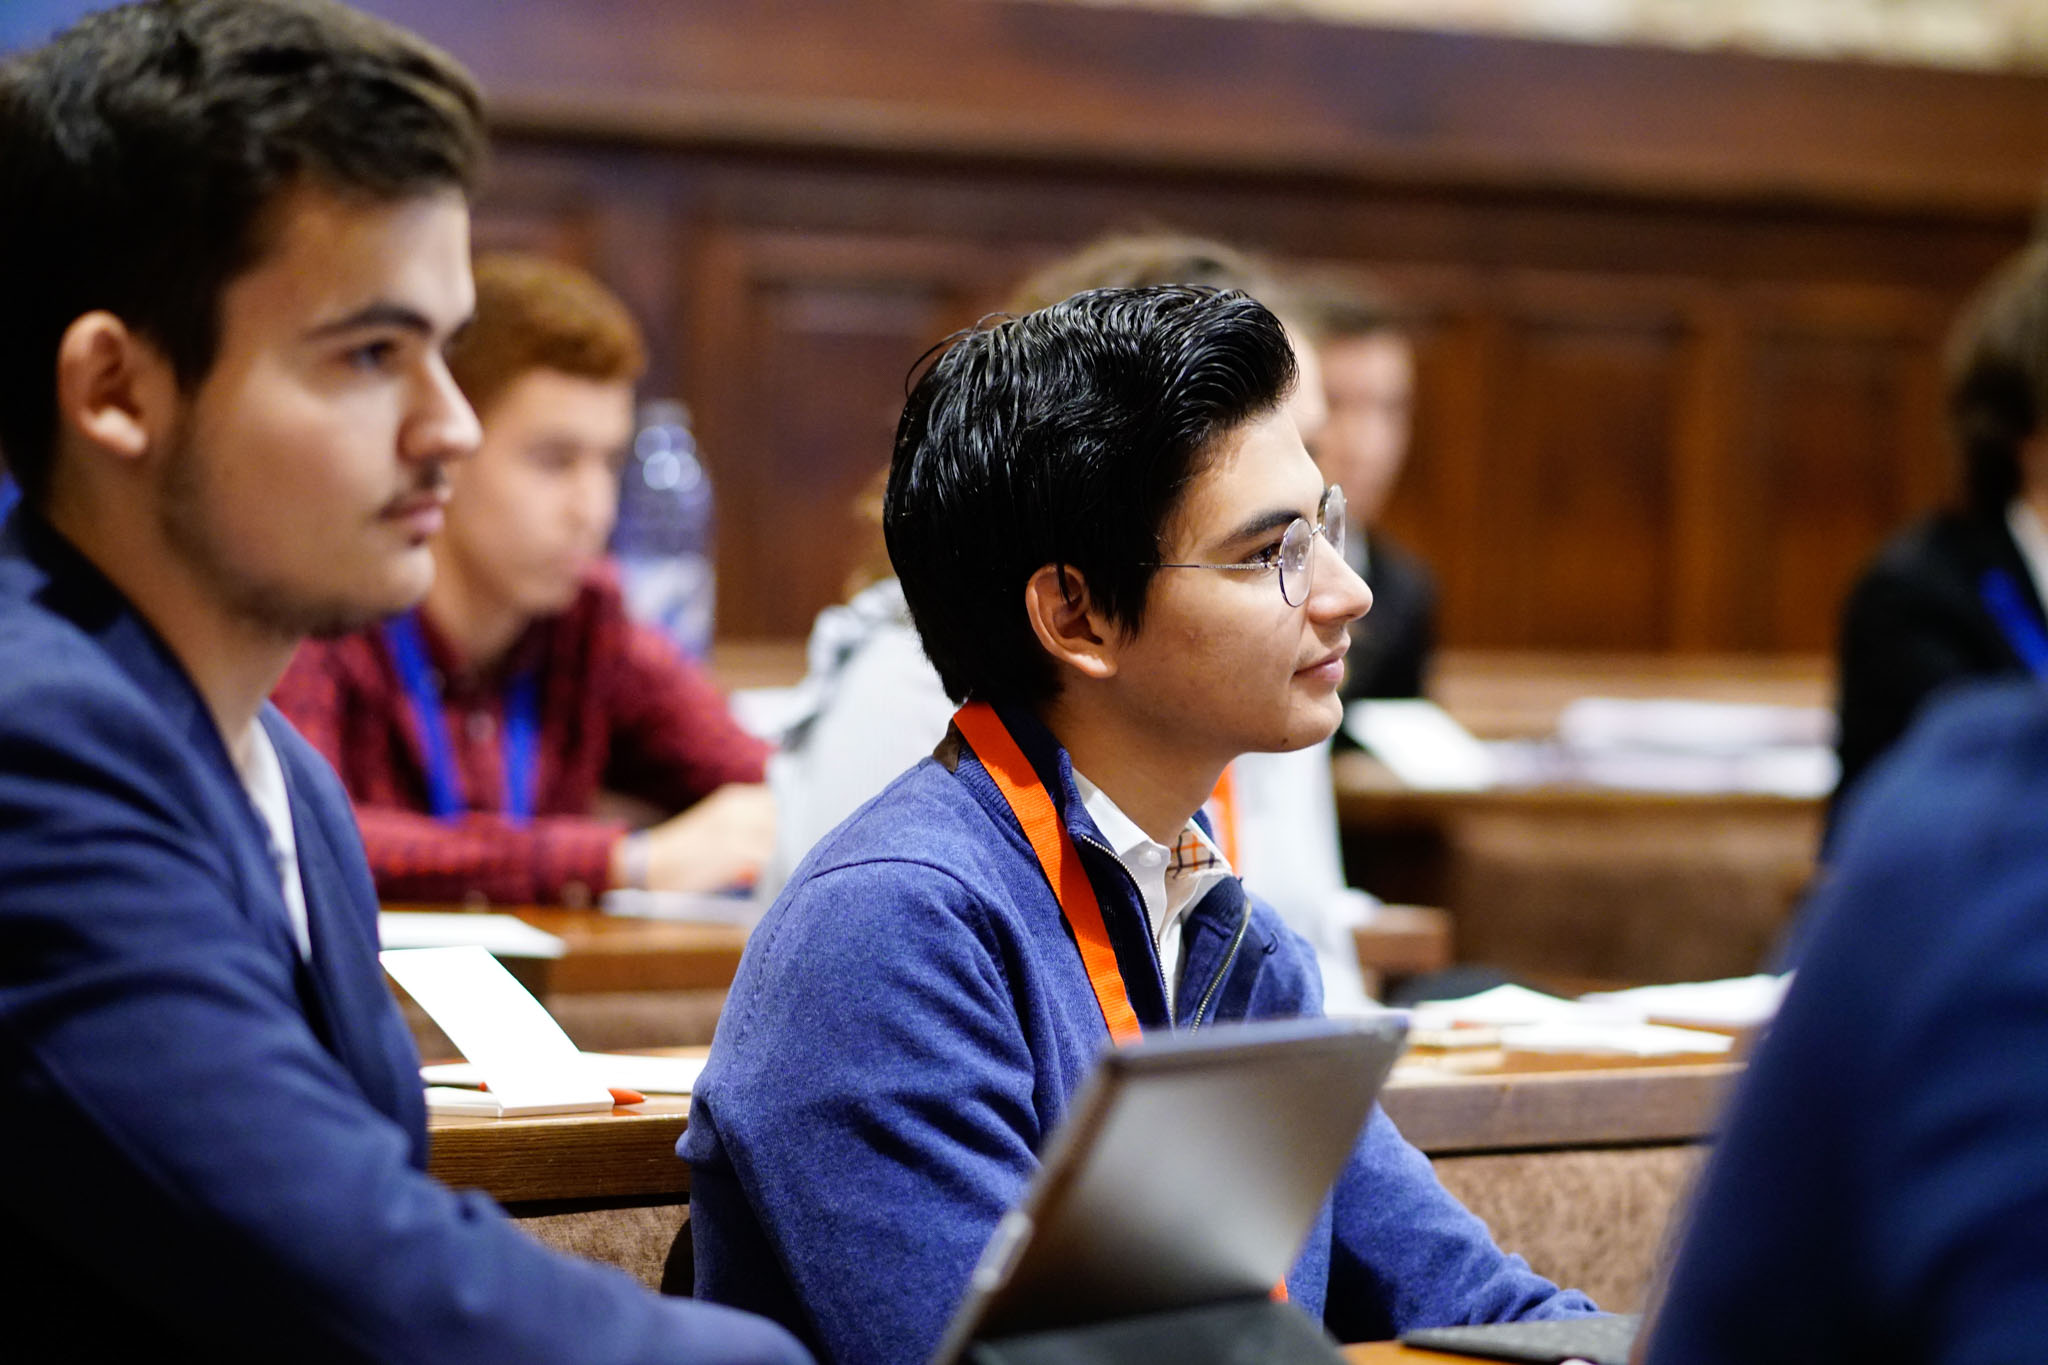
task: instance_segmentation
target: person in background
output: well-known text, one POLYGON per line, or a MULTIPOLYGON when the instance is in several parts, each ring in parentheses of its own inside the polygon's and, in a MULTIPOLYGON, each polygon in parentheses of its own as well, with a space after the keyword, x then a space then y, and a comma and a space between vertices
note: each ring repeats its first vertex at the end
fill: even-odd
MULTIPOLYGON (((1888 759, 1871 769, 1836 830, 1829 875, 1803 913, 1794 977, 1783 1004, 1752 1057, 1718 1136, 1650 1335, 1648 1365, 1828 1365, 1881 1361, 1931 1365, 2038 1360, 2048 1339, 2048 692, 2028 681, 1985 684, 1934 700, 1888 759)), ((2048 347, 2048 318, 2036 318, 2033 345, 2048 347)))
POLYGON ((1951 340, 1947 384, 1949 430, 1962 459, 1963 487, 1959 505, 1911 528, 1883 548, 1850 592, 1843 612, 1838 655, 1838 750, 1842 770, 1830 812, 1830 828, 1872 764, 1902 736, 1934 693, 1962 681, 2007 676, 2048 677, 2048 337, 2048 240, 2030 245, 1999 268, 1968 305, 1951 340))
POLYGON ((303 647, 275 694, 280 708, 339 771, 354 803, 381 896, 393 901, 586 904, 610 887, 707 892, 751 880, 773 845, 773 807, 763 782, 767 747, 738 727, 713 684, 663 634, 628 618, 613 567, 602 558, 634 429, 633 386, 642 369, 642 340, 622 303, 584 272, 540 257, 498 254, 476 262, 476 316, 449 348, 449 368, 484 425, 477 455, 451 472, 445 523, 431 541, 438 571, 421 607, 386 623, 303 647), (649 805, 662 821, 637 831, 596 814, 601 793, 616 793, 649 805))
POLYGON ((1437 590, 1428 568, 1377 528, 1406 461, 1410 440, 1416 374, 1413 347, 1393 310, 1367 293, 1324 290, 1314 296, 1312 329, 1321 358, 1328 419, 1309 438, 1311 451, 1328 476, 1344 489, 1356 533, 1346 548, 1351 564, 1373 590, 1374 610, 1355 624, 1343 698, 1407 698, 1422 696, 1435 643, 1437 590))
POLYGON ((0 1234, 14 1259, 0 1286, 10 1360, 457 1361, 801 1365, 809 1357, 779 1328, 714 1306, 660 1300, 619 1271, 544 1250, 478 1192, 454 1192, 431 1179, 419 1060, 379 966, 375 897, 345 796, 329 768, 264 700, 300 637, 405 610, 426 591, 449 468, 476 447, 479 429, 441 354, 472 310, 467 199, 486 139, 479 96, 466 72, 410 35, 326 0, 174 0, 102 10, 0 72, 0 448, 24 498, 0 528, 0 1155, 0 1234))
MULTIPOLYGON (((889 550, 922 644, 959 711, 942 744, 819 843, 754 931, 694 1099, 681 1154, 690 1162, 698 1295, 776 1317, 838 1365, 886 1365, 929 1357, 989 1235, 1031 1178, 1042 1146, 1103 1048, 1141 1033, 1321 1012, 1322 985, 1312 948, 1242 886, 1198 811, 1239 754, 1314 746, 1335 729, 1348 625, 1371 599, 1342 559, 1343 503, 1309 458, 1285 402, 1298 374, 1291 341, 1273 313, 1242 293, 1179 285, 1095 291, 958 336, 915 384, 899 426, 883 518, 889 550), (1025 829, 1045 829, 1085 876, 1053 878, 1025 829)), ((1386 1337, 1413 1325, 1592 1312, 1497 1246, 1381 1113, 1374 1114, 1286 1282, 1289 1299, 1344 1340, 1386 1337)))
MULTIPOLYGON (((758 890, 765 907, 814 844, 944 737, 953 706, 919 643, 901 591, 879 543, 881 496, 877 485, 857 509, 876 543, 868 583, 847 603, 821 612, 810 639, 796 714, 769 769, 780 822, 776 852, 758 890)), ((1291 752, 1246 754, 1233 764, 1223 786, 1228 808, 1213 810, 1247 885, 1314 945, 1323 975, 1326 1013, 1356 1013, 1376 1008, 1366 990, 1352 929, 1370 917, 1376 901, 1344 883, 1327 740, 1291 752)), ((1248 254, 1219 242, 1176 233, 1111 234, 1045 266, 1016 287, 1007 311, 1028 313, 1089 289, 1183 283, 1238 289, 1276 303, 1285 321, 1293 300, 1272 271, 1248 254)), ((1325 420, 1314 352, 1300 327, 1288 328, 1303 379, 1286 403, 1298 429, 1313 433, 1325 420)))

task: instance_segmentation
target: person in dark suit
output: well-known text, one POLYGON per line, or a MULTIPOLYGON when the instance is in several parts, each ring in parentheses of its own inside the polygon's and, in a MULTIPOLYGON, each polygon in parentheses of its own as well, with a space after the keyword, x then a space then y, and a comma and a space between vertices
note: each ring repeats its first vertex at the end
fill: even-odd
POLYGON ((1648 1365, 1830 1365, 1835 1362, 1995 1362, 2039 1360, 2048 1334, 2048 908, 2048 693, 2032 683, 2005 683, 1937 700, 1844 813, 1831 875, 1805 914, 1793 985, 1743 1078, 1706 1172, 1650 1338, 1648 1365))
POLYGON ((1409 447, 1415 376, 1413 348, 1391 310, 1364 294, 1322 293, 1313 311, 1328 416, 1309 444, 1319 464, 1345 491, 1348 513, 1357 529, 1346 554, 1373 592, 1373 610, 1354 624, 1343 699, 1417 697, 1424 689, 1435 639, 1436 589, 1430 570, 1378 528, 1378 520, 1403 468, 1409 447))
POLYGON ((467 74, 417 39, 325 0, 188 0, 107 10, 0 69, 1 450, 23 496, 0 532, 0 1157, 0 1233, 17 1265, 0 1283, 10 1358, 798 1362, 809 1357, 778 1327, 709 1305, 660 1301, 618 1272, 545 1251, 482 1198, 431 1180, 417 1057, 378 968, 375 896, 340 784, 264 699, 303 635, 360 624, 418 601, 434 569, 425 543, 441 520, 446 467, 478 444, 478 423, 449 376, 441 350, 472 309, 466 192, 482 152, 481 106, 467 74))
POLYGON ((2042 429, 2048 410, 2048 243, 2036 243, 2005 264, 1981 290, 1959 323, 1952 346, 1948 393, 1951 434, 1963 458, 1964 494, 1961 505, 1913 527, 1885 546, 1856 584, 1845 604, 1839 644, 1838 751, 1842 767, 1833 809, 1840 810, 1871 765, 1903 735, 1932 695, 1958 682, 2004 676, 2048 675, 2048 627, 2042 596, 2048 565, 2048 443, 2042 429))

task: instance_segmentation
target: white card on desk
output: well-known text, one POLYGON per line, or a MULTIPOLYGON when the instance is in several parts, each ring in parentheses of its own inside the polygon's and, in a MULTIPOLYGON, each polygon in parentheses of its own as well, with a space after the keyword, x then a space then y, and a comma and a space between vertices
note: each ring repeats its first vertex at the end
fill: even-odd
MULTIPOLYGON (((610 1088, 650 1094, 682 1095, 691 1093, 706 1063, 703 1057, 650 1056, 584 1052, 579 1057, 592 1079, 610 1088)), ((479 1069, 467 1062, 422 1065, 421 1076, 432 1087, 474 1087, 484 1079, 479 1069)))
POLYGON ((590 1074, 575 1045, 538 1002, 503 966, 480 946, 385 951, 380 957, 385 970, 442 1029, 481 1074, 503 1115, 609 1110, 614 1103, 609 1091, 590 1074))
POLYGON ((1407 786, 1425 790, 1483 790, 1498 782, 1497 762, 1485 746, 1437 704, 1422 699, 1353 701, 1346 709, 1344 728, 1355 741, 1375 755, 1407 786))

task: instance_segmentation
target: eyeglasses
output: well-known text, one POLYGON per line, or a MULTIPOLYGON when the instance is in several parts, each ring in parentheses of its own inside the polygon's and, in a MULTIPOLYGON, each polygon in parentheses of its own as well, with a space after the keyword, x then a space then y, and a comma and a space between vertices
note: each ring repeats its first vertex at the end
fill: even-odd
POLYGON ((1341 558, 1345 547, 1345 502, 1341 487, 1333 485, 1325 491, 1318 513, 1318 523, 1312 527, 1306 519, 1297 517, 1288 526, 1279 543, 1250 561, 1237 563, 1156 563, 1153 568, 1194 568, 1241 572, 1265 572, 1277 568, 1281 597, 1291 608, 1304 605, 1312 588, 1314 538, 1321 536, 1341 558))

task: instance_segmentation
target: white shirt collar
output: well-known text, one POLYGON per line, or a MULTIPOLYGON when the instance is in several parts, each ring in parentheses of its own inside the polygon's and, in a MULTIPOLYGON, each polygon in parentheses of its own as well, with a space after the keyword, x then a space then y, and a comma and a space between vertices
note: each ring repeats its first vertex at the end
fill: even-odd
POLYGON ((1074 780, 1086 811, 1136 884, 1142 897, 1165 981, 1168 1006, 1171 1010, 1182 970, 1181 931, 1186 912, 1219 881, 1234 874, 1227 860, 1198 820, 1189 819, 1182 836, 1192 833, 1207 855, 1199 869, 1172 876, 1173 850, 1152 839, 1087 777, 1075 769, 1074 780))
POLYGON ((302 960, 310 960, 311 948, 308 912, 299 869, 290 801, 281 762, 260 720, 254 721, 245 763, 238 766, 238 773, 251 800, 263 820, 270 837, 270 854, 280 879, 280 888, 302 960))
POLYGON ((2048 529, 2024 500, 2016 498, 2007 505, 2006 524, 2029 575, 2036 600, 2048 605, 2048 529))

